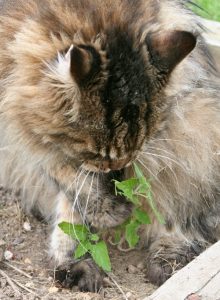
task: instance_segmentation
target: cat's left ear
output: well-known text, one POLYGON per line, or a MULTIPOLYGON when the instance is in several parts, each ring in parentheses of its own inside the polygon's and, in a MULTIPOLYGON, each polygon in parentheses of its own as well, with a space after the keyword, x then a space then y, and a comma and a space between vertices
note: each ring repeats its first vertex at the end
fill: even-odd
POLYGON ((146 43, 150 58, 151 63, 159 70, 165 71, 169 74, 196 46, 196 37, 192 33, 184 31, 164 31, 166 32, 160 31, 162 32, 148 33, 146 39, 146 43))

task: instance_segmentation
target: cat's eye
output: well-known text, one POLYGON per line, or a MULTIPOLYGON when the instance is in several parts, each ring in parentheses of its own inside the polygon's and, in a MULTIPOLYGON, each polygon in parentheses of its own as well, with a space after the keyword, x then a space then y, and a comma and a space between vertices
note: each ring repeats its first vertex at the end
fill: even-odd
POLYGON ((81 152, 81 157, 85 160, 94 160, 101 159, 101 156, 97 153, 96 153, 89 151, 85 151, 81 152))

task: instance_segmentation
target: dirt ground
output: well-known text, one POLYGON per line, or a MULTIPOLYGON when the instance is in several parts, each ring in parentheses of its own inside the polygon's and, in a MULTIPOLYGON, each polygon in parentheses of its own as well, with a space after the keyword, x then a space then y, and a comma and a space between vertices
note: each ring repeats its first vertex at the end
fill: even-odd
POLYGON ((103 288, 99 294, 80 293, 75 286, 72 291, 63 289, 56 285, 52 275, 52 271, 48 269, 47 246, 49 226, 40 222, 31 216, 25 216, 22 212, 19 205, 19 199, 13 193, 7 192, 0 186, 0 300, 10 299, 23 300, 36 300, 40 299, 47 300, 69 299, 74 300, 97 300, 106 299, 117 300, 124 299, 133 300, 137 299, 140 300, 149 295, 155 290, 155 287, 148 283, 141 269, 140 264, 144 257, 143 254, 136 250, 128 253, 123 253, 111 246, 110 253, 113 271, 107 281, 107 287, 103 288), (13 255, 12 259, 5 261, 4 254, 13 255), (31 229, 27 228, 30 223, 31 229))

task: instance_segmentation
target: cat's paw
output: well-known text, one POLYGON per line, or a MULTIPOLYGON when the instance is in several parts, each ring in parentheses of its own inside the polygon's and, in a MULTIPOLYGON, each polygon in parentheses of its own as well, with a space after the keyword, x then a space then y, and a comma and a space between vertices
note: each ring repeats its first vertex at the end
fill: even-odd
POLYGON ((78 285, 80 291, 87 292, 98 292, 103 285, 103 282, 104 274, 94 262, 90 259, 86 259, 78 262, 73 262, 65 263, 65 264, 58 267, 55 273, 55 279, 65 288, 71 288, 75 285, 78 285))
POLYGON ((195 241, 189 243, 183 242, 178 244, 171 239, 169 242, 169 240, 164 243, 162 240, 153 244, 150 248, 147 256, 146 265, 146 275, 148 280, 153 284, 160 286, 170 277, 177 271, 186 265, 198 255, 205 249, 205 244, 195 241))
POLYGON ((129 218, 132 213, 133 207, 132 203, 123 201, 121 202, 117 201, 113 201, 109 202, 107 200, 103 206, 93 214, 91 215, 87 214, 87 219, 92 227, 99 228, 108 228, 115 227, 122 224, 123 223, 129 218))

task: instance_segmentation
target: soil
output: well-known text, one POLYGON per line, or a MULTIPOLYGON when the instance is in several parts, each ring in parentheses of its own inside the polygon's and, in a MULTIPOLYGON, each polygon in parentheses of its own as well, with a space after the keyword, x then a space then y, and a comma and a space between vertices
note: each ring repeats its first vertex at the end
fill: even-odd
POLYGON ((156 288, 148 283, 140 266, 140 262, 144 260, 144 253, 137 250, 126 253, 122 252, 110 246, 110 254, 112 266, 112 272, 106 280, 107 287, 104 287, 98 294, 88 293, 80 293, 75 286, 71 291, 63 289, 54 282, 53 274, 52 270, 47 269, 49 265, 47 255, 49 226, 38 221, 32 216, 27 216, 21 211, 19 203, 19 197, 11 192, 6 191, 0 186, 0 300, 10 299, 23 300, 57 300, 61 299, 82 300, 97 300, 106 299, 117 300, 124 299, 133 300, 137 299, 140 300, 151 294, 156 288), (4 257, 6 254, 13 257, 7 261, 4 257))

